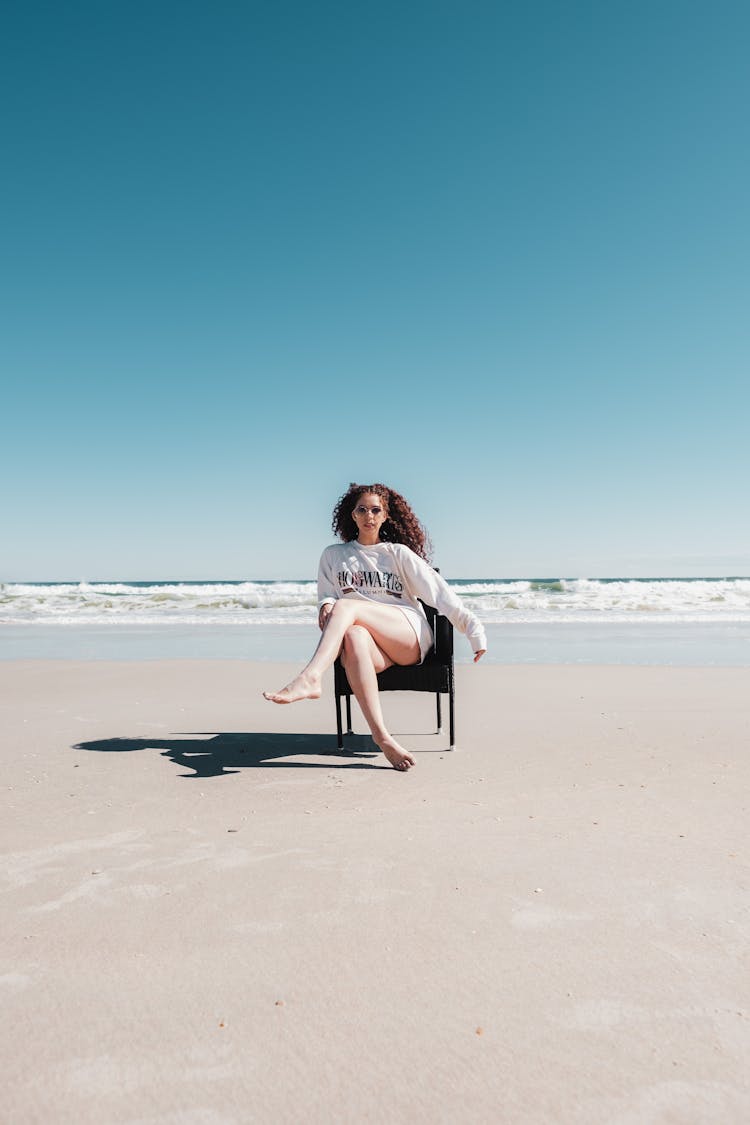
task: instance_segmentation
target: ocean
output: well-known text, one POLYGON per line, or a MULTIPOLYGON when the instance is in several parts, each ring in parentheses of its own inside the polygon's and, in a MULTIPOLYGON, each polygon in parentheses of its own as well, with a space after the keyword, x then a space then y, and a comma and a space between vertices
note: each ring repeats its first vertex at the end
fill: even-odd
MULTIPOLYGON (((186 657, 300 661, 308 656, 316 640, 316 582, 307 580, 201 581, 144 581, 0 583, 0 659, 157 659, 186 657)), ((616 663, 750 666, 750 577, 718 578, 540 578, 454 579, 448 583, 486 625, 490 647, 486 659, 498 663, 616 663)), ((469 647, 459 635, 456 642, 457 662, 471 661, 469 647)))

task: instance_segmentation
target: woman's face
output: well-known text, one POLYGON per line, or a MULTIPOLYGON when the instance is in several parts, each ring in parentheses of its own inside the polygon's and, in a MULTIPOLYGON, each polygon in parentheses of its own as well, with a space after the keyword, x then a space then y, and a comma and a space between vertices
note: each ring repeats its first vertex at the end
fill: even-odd
POLYGON ((387 511, 384 499, 377 494, 366 492, 359 496, 354 507, 352 514, 355 523, 358 529, 360 539, 365 538, 371 542, 377 541, 381 528, 387 517, 387 511))

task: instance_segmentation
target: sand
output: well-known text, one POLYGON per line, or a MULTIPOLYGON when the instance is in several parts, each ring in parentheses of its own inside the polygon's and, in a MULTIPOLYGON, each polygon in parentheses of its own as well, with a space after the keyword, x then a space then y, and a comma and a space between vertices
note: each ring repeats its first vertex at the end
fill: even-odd
POLYGON ((750 671, 745 669, 460 666, 457 670, 458 750, 430 732, 434 712, 429 697, 385 696, 391 727, 419 760, 407 775, 391 770, 362 734, 350 740, 351 756, 336 755, 333 698, 281 708, 263 701, 260 692, 287 682, 292 666, 188 660, 168 662, 0 662, 3 884, 0 974, 3 1119, 11 1123, 227 1125, 248 1122, 476 1122, 622 1125, 747 1122, 750 1118, 750 996, 747 844, 749 783, 750 671))

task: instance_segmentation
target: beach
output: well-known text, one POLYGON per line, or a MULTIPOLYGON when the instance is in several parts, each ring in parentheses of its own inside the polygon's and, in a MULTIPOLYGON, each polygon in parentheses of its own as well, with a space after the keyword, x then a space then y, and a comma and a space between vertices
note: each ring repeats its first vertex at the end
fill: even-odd
POLYGON ((297 665, 247 660, 0 660, 3 787, 2 1077, 5 1118, 15 1125, 52 1121, 122 1125, 233 1125, 246 1122, 483 1122, 642 1125, 746 1122, 750 1117, 747 824, 749 783, 750 675, 746 667, 458 664, 456 750, 436 733, 430 697, 390 695, 383 701, 392 730, 417 758, 417 767, 402 776, 374 754, 357 709, 347 754, 337 754, 331 682, 321 701, 275 708, 260 693, 287 682, 297 665))
MULTIPOLYGON (((4 161, 3 420, 0 597, 0 1125, 750 1125, 750 542, 746 529, 750 407, 745 114, 750 97, 750 4, 183 4, 11 4, 3 11, 4 161), (385 691, 381 724, 372 678, 386 662, 429 659, 431 607, 454 627, 455 708, 443 697, 441 732, 431 696, 385 691), (340 750, 331 665, 341 653, 376 736, 403 773, 377 752, 358 706, 340 750), (325 670, 322 699, 280 706, 268 701, 313 692, 325 670)), ((450 632, 439 623, 434 655, 450 657, 450 632)))

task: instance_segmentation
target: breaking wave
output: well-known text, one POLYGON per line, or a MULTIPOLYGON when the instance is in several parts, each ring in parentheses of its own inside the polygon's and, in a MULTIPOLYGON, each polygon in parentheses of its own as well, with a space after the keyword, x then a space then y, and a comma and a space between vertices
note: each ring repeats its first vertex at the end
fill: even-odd
MULTIPOLYGON (((0 625, 45 624, 67 625, 124 623, 143 625, 175 624, 200 625, 304 624, 316 621, 316 583, 312 581, 278 581, 14 583, 0 584, 0 625)), ((698 579, 459 579, 448 584, 485 623, 612 622, 727 622, 750 623, 750 577, 698 579)))

